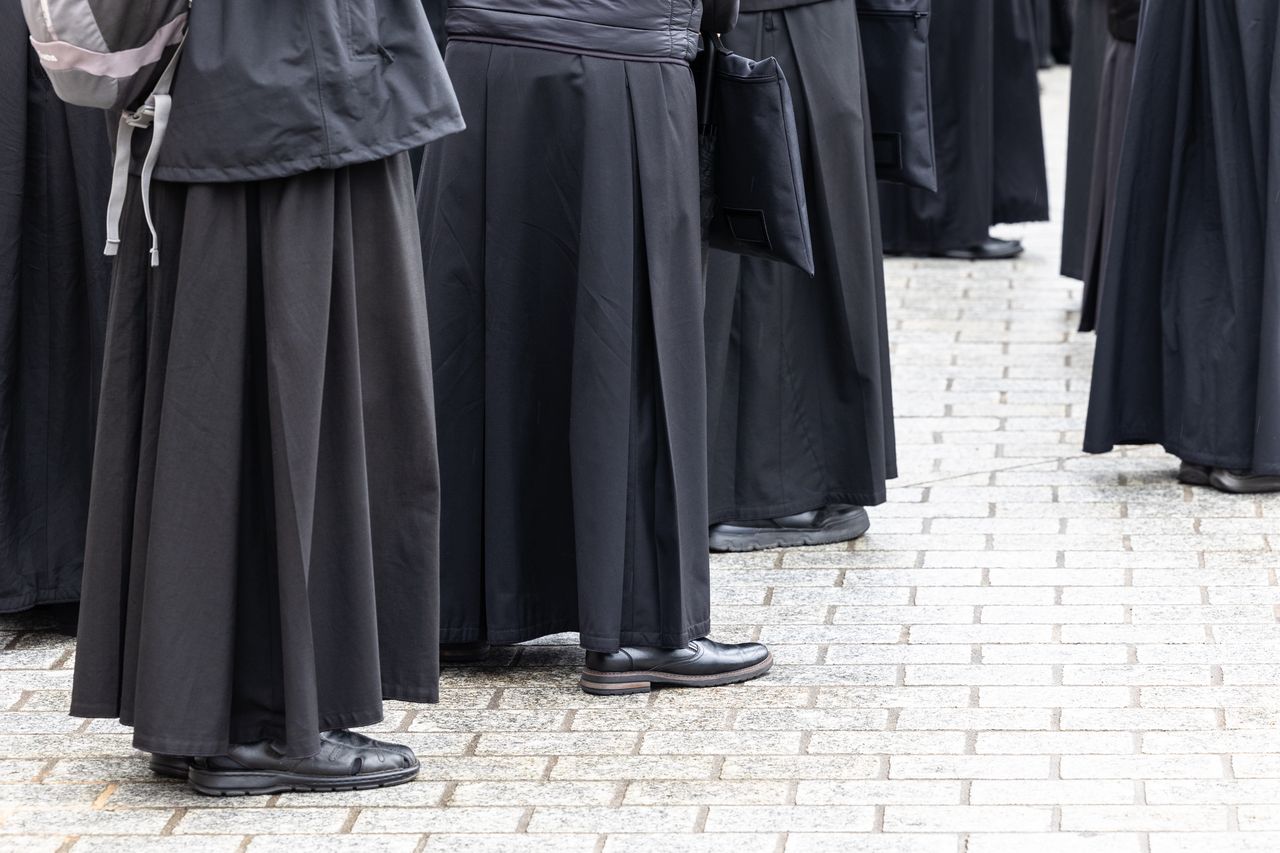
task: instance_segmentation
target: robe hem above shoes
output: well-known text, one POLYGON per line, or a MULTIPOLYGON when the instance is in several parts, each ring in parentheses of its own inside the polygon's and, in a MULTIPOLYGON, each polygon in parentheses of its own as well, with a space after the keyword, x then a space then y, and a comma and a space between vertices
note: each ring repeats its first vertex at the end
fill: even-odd
POLYGON ((1166 452, 1177 457, 1183 462, 1208 467, 1267 476, 1280 476, 1280 460, 1270 460, 1244 459, 1203 453, 1154 438, 1127 438, 1104 442, 1087 442, 1084 446, 1085 452, 1092 454, 1102 454, 1111 452, 1118 446, 1139 446, 1156 444, 1161 446, 1166 452))
MULTIPOLYGON (((265 740, 284 740, 283 726, 264 726, 259 731, 230 733, 226 739, 192 739, 151 734, 135 730, 132 743, 135 748, 146 752, 171 755, 196 756, 214 756, 227 754, 231 741, 250 743, 265 740)), ((319 723, 320 731, 354 728, 377 724, 385 717, 380 703, 377 708, 373 708, 322 715, 319 723)), ((73 703, 69 714, 74 717, 87 718, 119 719, 119 710, 100 705, 73 703)), ((122 725, 131 725, 128 720, 120 719, 122 725)))
POLYGON ((52 590, 38 590, 4 598, 0 598, 0 614, 21 612, 38 606, 77 603, 80 598, 79 586, 73 588, 63 588, 52 590))
POLYGON ((426 688, 395 685, 389 685, 384 682, 383 687, 384 699, 398 701, 427 704, 438 704, 440 695, 438 687, 432 687, 426 688))
POLYGON ((830 492, 821 497, 813 497, 774 504, 737 506, 710 513, 711 524, 767 520, 821 509, 834 504, 842 504, 869 507, 880 505, 886 502, 887 496, 885 490, 876 490, 872 492, 850 491, 830 492))
POLYGON ((589 651, 612 652, 623 646, 645 646, 665 648, 678 648, 687 645, 690 641, 706 636, 710 630, 710 618, 687 626, 679 633, 650 633, 624 632, 617 636, 598 636, 579 632, 576 622, 569 620, 551 623, 541 623, 532 628, 522 628, 490 629, 486 632, 478 627, 443 630, 441 636, 441 642, 447 644, 458 644, 485 641, 493 645, 513 645, 560 633, 579 633, 580 645, 589 651))

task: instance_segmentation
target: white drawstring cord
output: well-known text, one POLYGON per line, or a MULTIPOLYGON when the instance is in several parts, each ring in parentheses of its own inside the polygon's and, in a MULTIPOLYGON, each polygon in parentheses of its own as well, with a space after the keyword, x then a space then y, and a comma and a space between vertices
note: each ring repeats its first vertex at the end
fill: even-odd
POLYGON ((134 129, 151 127, 153 131, 143 163, 140 186, 145 220, 151 237, 150 264, 153 268, 159 265, 158 235, 151 211, 151 186, 158 155, 168 126, 172 103, 170 92, 175 72, 186 38, 185 33, 145 105, 133 113, 123 113, 117 135, 117 144, 111 191, 107 214, 107 242, 103 253, 110 256, 118 254, 120 239, 120 227, 132 159, 132 140, 134 129))

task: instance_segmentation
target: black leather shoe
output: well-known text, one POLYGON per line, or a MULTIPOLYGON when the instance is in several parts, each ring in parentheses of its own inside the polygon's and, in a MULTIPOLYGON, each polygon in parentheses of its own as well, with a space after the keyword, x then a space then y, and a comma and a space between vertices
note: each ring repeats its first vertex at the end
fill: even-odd
POLYGON ((340 729, 324 732, 323 736, 347 745, 359 748, 379 748, 402 755, 412 763, 417 761, 416 756, 411 747, 404 745, 377 740, 361 733, 349 730, 340 729))
POLYGON ((227 755, 194 759, 188 774, 188 783, 199 793, 215 796, 234 796, 291 792, 316 792, 360 790, 387 787, 412 781, 419 773, 419 763, 411 751, 406 757, 403 747, 369 739, 371 746, 354 746, 345 735, 335 736, 334 732, 321 733, 321 748, 315 755, 304 758, 286 758, 269 741, 233 746, 227 755))
POLYGON ((711 526, 709 533, 709 549, 714 552, 739 552, 760 550, 769 548, 827 544, 857 539, 869 530, 869 516, 861 506, 834 504, 821 509, 768 520, 740 522, 728 522, 711 526))
POLYGON ((973 246, 942 250, 933 254, 938 257, 960 260, 998 260, 1015 258, 1023 253, 1024 248, 1019 240, 1004 240, 989 235, 987 239, 973 246))
POLYGON ((1212 486, 1222 492, 1233 494, 1262 494, 1280 492, 1280 475, 1261 475, 1214 468, 1209 479, 1212 486))
POLYGON ((723 644, 702 637, 677 650, 649 647, 624 647, 613 653, 587 652, 580 685, 585 692, 596 695, 623 695, 649 692, 653 684, 681 687, 711 687, 747 681, 763 675, 772 667, 773 659, 767 647, 759 643, 723 644))
POLYGON ((162 777, 186 781, 188 777, 188 770, 193 759, 187 756, 182 756, 152 753, 149 760, 149 768, 155 774, 162 777))
POLYGON ((1178 481, 1183 484, 1195 486, 1210 486, 1213 468, 1183 461, 1180 466, 1178 474, 1178 481))
POLYGON ((464 665, 482 662, 487 656, 491 646, 486 641, 475 641, 473 642, 440 644, 440 661, 442 665, 464 665))

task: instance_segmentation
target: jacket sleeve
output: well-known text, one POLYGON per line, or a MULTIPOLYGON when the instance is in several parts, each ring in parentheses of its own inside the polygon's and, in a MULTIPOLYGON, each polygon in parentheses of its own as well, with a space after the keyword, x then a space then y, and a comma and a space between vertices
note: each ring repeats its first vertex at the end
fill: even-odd
POLYGON ((714 35, 728 32, 736 25, 739 11, 739 0, 704 0, 704 9, 701 26, 702 32, 714 35))

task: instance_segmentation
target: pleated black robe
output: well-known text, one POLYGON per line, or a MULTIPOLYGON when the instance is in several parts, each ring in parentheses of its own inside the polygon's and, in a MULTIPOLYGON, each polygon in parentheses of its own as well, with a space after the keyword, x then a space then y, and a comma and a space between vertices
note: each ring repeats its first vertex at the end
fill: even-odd
MULTIPOLYGON (((936 0, 932 6, 929 47, 938 189, 936 193, 889 183, 879 184, 884 248, 887 252, 923 253, 970 246, 983 242, 993 221, 993 149, 995 142, 994 100, 994 22, 997 0, 936 0)), ((1015 0, 999 0, 1002 5, 1015 0)))
POLYGON ((159 268, 148 266, 148 236, 135 183, 126 206, 109 322, 101 422, 98 431, 72 714, 116 718, 134 727, 134 745, 146 751, 187 755, 225 754, 228 744, 273 739, 298 756, 315 753, 319 731, 380 721, 383 697, 433 702, 438 692, 437 587, 438 488, 425 305, 408 155, 393 159, 262 182, 154 185, 152 201, 163 249, 159 268))
POLYGON ((139 179, 132 179, 122 216, 120 250, 114 268, 88 519, 83 591, 71 711, 76 716, 115 718, 134 728, 133 744, 144 751, 196 756, 225 754, 230 744, 270 739, 289 756, 314 755, 323 731, 381 720, 383 698, 430 703, 438 694, 438 549, 439 489, 424 278, 408 150, 461 127, 456 101, 418 0, 368 0, 369 17, 352 18, 344 2, 279 0, 268 5, 197 4, 174 86, 175 107, 149 198, 158 239, 155 265, 139 179))
POLYGON ((1049 220, 1047 176, 1040 105, 1040 89, 1038 77, 1036 22, 1031 0, 996 0, 994 23, 994 157, 991 224, 1042 221, 1049 220))
POLYGON ((445 14, 447 6, 447 0, 423 0, 423 5, 426 12, 429 24, 438 44, 443 51, 446 32, 445 27, 445 14))
POLYGON ((1032 10, 1035 29, 1035 44, 1037 55, 1037 65, 1041 68, 1051 68, 1055 63, 1053 48, 1054 27, 1053 14, 1053 0, 1033 0, 1032 10))
POLYGON ((1107 0, 1075 0, 1075 16, 1071 54, 1071 81, 1068 126, 1068 141, 1060 271, 1063 276, 1083 280, 1085 268, 1084 260, 1089 204, 1093 174, 1093 161, 1097 132, 1097 121, 1105 55, 1110 38, 1107 23, 1107 0))
POLYGON ((880 185, 885 252, 923 254, 976 245, 986 239, 991 224, 1048 219, 1048 192, 1039 104, 1033 0, 937 0, 931 8, 930 55, 938 177, 938 193, 886 183, 880 185))
POLYGON ((897 476, 878 205, 858 23, 854 0, 827 0, 781 10, 743 15, 724 42, 743 56, 776 56, 789 82, 796 114, 815 255, 815 276, 779 263, 713 251, 709 263, 706 316, 708 361, 711 522, 779 517, 836 503, 872 505, 885 501, 885 479, 897 476))
POLYGON ((17 2, 0 7, 0 216, 0 613, 22 610, 38 604, 72 602, 79 598, 93 441, 111 262, 102 254, 105 241, 105 214, 110 178, 110 149, 105 115, 98 111, 66 106, 57 99, 27 39, 25 21, 17 2))
MULTIPOLYGON (((607 652, 621 645, 678 646, 709 631, 709 561, 707 547, 706 393, 695 90, 687 62, 626 60, 608 43, 597 43, 601 56, 508 43, 524 33, 497 29, 489 42, 459 39, 451 6, 448 61, 468 130, 428 150, 419 187, 419 212, 426 255, 443 483, 442 640, 514 643, 557 632, 578 631, 583 647, 607 652)), ((607 31, 648 11, 665 26, 672 8, 666 0, 629 0, 619 6, 581 8, 607 31)), ((571 39, 580 21, 551 14, 560 6, 521 2, 546 40, 571 39)))
POLYGON ((1145 3, 1115 203, 1115 219, 1099 314, 1098 339, 1085 443, 1087 452, 1105 452, 1117 444, 1158 443, 1187 462, 1270 475, 1280 474, 1280 112, 1280 6, 1270 0, 1189 0, 1145 3))
POLYGON ((1130 101, 1136 50, 1134 43, 1110 37, 1105 56, 1097 121, 1097 125, 1085 244, 1084 288, 1081 311, 1080 331, 1093 331, 1096 327, 1101 290, 1105 281, 1113 229, 1115 190, 1120 174, 1124 138, 1130 101))

